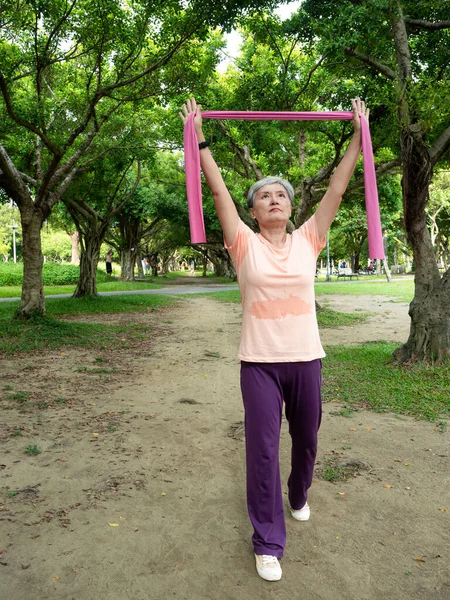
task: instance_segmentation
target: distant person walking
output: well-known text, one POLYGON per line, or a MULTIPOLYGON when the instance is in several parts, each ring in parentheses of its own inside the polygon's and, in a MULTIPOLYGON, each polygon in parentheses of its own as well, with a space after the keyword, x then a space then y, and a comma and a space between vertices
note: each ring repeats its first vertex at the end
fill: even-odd
POLYGON ((106 271, 107 275, 111 275, 112 273, 112 249, 110 248, 107 253, 106 252, 105 259, 106 271))

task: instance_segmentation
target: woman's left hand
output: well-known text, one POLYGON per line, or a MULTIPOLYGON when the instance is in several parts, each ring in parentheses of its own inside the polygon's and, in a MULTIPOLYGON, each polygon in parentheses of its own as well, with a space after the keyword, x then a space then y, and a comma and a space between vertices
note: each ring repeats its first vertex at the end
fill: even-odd
POLYGON ((358 97, 356 99, 352 99, 353 118, 352 121, 354 128, 355 133, 359 133, 361 129, 360 116, 365 117, 368 121, 370 110, 365 106, 365 102, 358 97))

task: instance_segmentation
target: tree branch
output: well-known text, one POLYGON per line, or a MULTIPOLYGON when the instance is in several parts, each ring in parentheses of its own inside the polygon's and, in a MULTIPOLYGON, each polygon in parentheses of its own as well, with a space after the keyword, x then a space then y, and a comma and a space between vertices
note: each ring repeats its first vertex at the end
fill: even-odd
POLYGON ((325 59, 329 53, 325 53, 318 61, 314 66, 309 72, 306 81, 304 85, 296 95, 294 100, 294 104, 306 90, 311 80, 313 73, 318 69, 325 59))
POLYGON ((436 31, 436 30, 449 29, 450 27, 450 20, 446 20, 437 22, 432 22, 418 19, 404 18, 404 21, 410 25, 419 28, 436 31))
POLYGON ((24 201, 28 201, 32 202, 31 196, 21 174, 17 169, 3 146, 0 143, 0 165, 1 171, 6 181, 6 185, 8 193, 19 207, 22 205, 24 201))
POLYGON ((6 105, 7 111, 11 119, 19 125, 31 131, 40 137, 48 149, 55 155, 59 155, 60 153, 59 149, 51 141, 41 130, 31 123, 20 118, 14 111, 4 77, 1 73, 0 76, 0 90, 3 96, 6 105))
POLYGON ((389 67, 370 57, 356 50, 349 47, 346 47, 344 51, 347 56, 353 57, 367 65, 375 69, 386 77, 392 80, 395 80, 396 76, 394 71, 389 67))
MULTIPOLYGON (((383 163, 379 163, 375 164, 375 172, 376 176, 380 176, 389 172, 396 167, 401 166, 401 158, 397 158, 390 161, 383 163)), ((352 184, 347 187, 347 192, 357 189, 361 188, 364 184, 364 180, 363 175, 355 180, 352 184)))
POLYGON ((186 41, 195 34, 195 29, 182 36, 179 40, 173 47, 173 48, 164 55, 155 63, 140 73, 123 81, 120 81, 104 88, 99 91, 100 96, 106 96, 113 90, 121 88, 132 84, 155 71, 167 63, 183 44, 186 41))
POLYGON ((434 166, 438 161, 450 147, 450 125, 440 136, 431 147, 429 151, 432 161, 434 166))

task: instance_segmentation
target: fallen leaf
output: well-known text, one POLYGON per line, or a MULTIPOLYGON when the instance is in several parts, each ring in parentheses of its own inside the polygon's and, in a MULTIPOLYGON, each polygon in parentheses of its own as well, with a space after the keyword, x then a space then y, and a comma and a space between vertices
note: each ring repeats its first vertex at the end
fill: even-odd
POLYGON ((415 561, 420 562, 424 562, 425 564, 425 560, 423 558, 417 557, 419 558, 415 558, 415 561))
POLYGON ((344 496, 345 494, 345 492, 339 492, 337 493, 341 496, 344 496))
POLYGON ((388 489, 390 489, 393 487, 389 484, 386 484, 384 487, 388 489))
POLYGON ((447 512, 445 508, 440 508, 439 511, 442 512, 442 513, 447 512))
POLYGON ((336 540, 340 539, 340 536, 336 536, 336 540))
POLYGON ((350 431, 354 432, 355 430, 356 432, 356 428, 350 428, 350 431))
POLYGON ((405 487, 405 490, 409 490, 412 488, 408 487, 405 487))
POLYGON ((117 527, 120 525, 117 523, 112 523, 108 522, 108 524, 112 527, 117 527))
POLYGON ((367 429, 368 431, 372 431, 374 429, 372 427, 368 427, 367 429))
POLYGON ((404 466, 409 466, 409 463, 404 463, 404 466))
POLYGON ((161 492, 161 496, 166 496, 166 493, 165 492, 161 492))
POLYGON ((61 578, 58 576, 53 576, 52 579, 53 581, 57 581, 61 578))
POLYGON ((94 436, 98 436, 100 434, 95 432, 91 434, 94 436))

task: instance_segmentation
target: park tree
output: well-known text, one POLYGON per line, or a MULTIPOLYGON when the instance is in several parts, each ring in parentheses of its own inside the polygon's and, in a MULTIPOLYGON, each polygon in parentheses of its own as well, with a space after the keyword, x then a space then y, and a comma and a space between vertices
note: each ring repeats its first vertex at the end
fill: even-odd
POLYGON ((324 64, 339 77, 352 75, 356 81, 364 81, 369 93, 366 97, 372 106, 379 133, 383 133, 384 145, 390 147, 400 160, 402 171, 402 189, 406 234, 413 250, 415 273, 415 296, 410 306, 411 328, 409 338, 405 344, 395 352, 395 358, 400 362, 442 359, 450 354, 450 271, 440 275, 427 223, 427 207, 430 186, 434 171, 447 162, 450 145, 450 106, 448 102, 450 87, 448 76, 448 50, 450 39, 449 2, 424 0, 373 0, 365 2, 353 0, 305 0, 299 12, 291 21, 291 28, 309 37, 311 45, 325 56, 324 64))
POLYGON ((106 123, 128 103, 155 96, 163 103, 170 92, 188 85, 198 77, 197 58, 211 29, 220 26, 228 29, 240 13, 262 4, 253 0, 236 0, 229 2, 190 0, 169 0, 162 2, 106 0, 100 3, 84 0, 2 1, 0 13, 0 186, 20 209, 23 235, 24 278, 19 316, 44 313, 45 307, 42 283, 42 257, 40 231, 43 223, 70 187, 80 169, 84 169, 98 154, 97 142, 102 136, 106 123))
POLYGON ((96 278, 101 246, 105 239, 111 222, 130 200, 137 188, 141 175, 141 167, 139 161, 135 162, 134 157, 116 153, 104 156, 93 164, 89 171, 80 175, 63 197, 63 202, 75 225, 78 235, 80 247, 80 275, 74 297, 97 296, 96 278))

